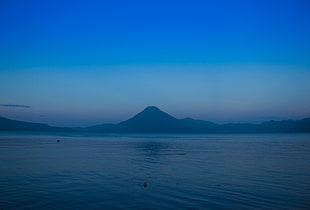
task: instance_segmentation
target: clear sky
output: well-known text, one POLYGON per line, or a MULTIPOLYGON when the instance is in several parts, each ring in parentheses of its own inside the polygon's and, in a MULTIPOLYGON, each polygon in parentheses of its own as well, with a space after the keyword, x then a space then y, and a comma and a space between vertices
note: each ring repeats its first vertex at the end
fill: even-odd
POLYGON ((171 1, 167 0, 89 1, 0 0, 0 116, 21 120, 47 123, 52 125, 71 126, 84 126, 125 120, 149 105, 155 105, 178 118, 188 117, 219 122, 255 122, 272 119, 296 119, 310 116, 310 1, 306 0, 233 0, 209 1, 205 0, 171 1))

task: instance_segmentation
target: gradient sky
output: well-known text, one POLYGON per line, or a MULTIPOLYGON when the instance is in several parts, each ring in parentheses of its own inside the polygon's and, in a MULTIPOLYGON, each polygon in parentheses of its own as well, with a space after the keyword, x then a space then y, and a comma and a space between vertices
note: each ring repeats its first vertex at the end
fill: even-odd
POLYGON ((256 122, 272 119, 297 119, 310 116, 310 2, 306 0, 208 1, 175 1, 145 1, 103 1, 84 1, 0 0, 0 116, 21 120, 47 123, 51 125, 72 126, 86 126, 101 123, 118 122, 129 118, 149 105, 154 105, 178 118, 188 117, 219 122, 256 122))

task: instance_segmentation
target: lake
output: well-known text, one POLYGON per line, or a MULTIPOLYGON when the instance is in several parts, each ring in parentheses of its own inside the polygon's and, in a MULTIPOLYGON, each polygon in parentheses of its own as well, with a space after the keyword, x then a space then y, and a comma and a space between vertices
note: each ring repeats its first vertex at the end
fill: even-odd
POLYGON ((104 135, 69 133, 7 133, 1 132, 0 140, 0 209, 310 209, 310 134, 187 134, 110 134, 104 135))

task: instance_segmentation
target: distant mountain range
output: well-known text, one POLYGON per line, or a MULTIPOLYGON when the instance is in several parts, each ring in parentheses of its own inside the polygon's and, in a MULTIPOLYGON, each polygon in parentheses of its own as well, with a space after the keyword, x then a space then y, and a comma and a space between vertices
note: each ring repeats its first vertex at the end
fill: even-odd
POLYGON ((117 124, 104 124, 83 128, 72 128, 54 127, 39 123, 32 123, 7 119, 0 117, 0 130, 15 131, 47 131, 82 132, 118 133, 270 133, 293 132, 310 132, 310 118, 298 120, 270 121, 264 122, 260 124, 240 123, 217 124, 212 122, 200 120, 195 120, 190 118, 178 119, 162 111, 154 106, 149 106, 133 117, 117 124))
POLYGON ((59 127, 55 127, 40 123, 33 123, 21 121, 13 120, 7 118, 1 117, 0 118, 0 130, 11 131, 60 131, 58 132, 62 131, 66 132, 67 131, 72 131, 72 129, 68 128, 59 127))

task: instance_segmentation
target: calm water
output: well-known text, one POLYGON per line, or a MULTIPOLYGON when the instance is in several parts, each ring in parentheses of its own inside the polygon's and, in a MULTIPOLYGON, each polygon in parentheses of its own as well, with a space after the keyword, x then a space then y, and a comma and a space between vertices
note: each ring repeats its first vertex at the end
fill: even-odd
POLYGON ((310 209, 310 134, 262 134, 224 135, 106 135, 99 136, 71 134, 16 134, 0 133, 0 209, 182 209, 310 209), (60 138, 60 143, 55 142, 60 138), (147 187, 143 187, 146 181, 147 187))

